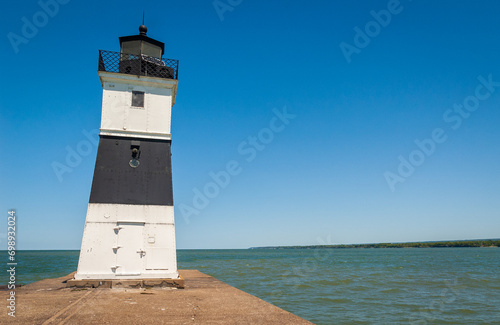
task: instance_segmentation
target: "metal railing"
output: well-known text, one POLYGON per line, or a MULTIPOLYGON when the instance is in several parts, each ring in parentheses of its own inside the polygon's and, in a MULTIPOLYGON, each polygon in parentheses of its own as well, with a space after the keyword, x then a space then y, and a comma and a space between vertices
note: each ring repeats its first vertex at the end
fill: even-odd
POLYGON ((109 51, 99 50, 99 58, 98 71, 104 71, 108 72, 129 74, 172 79, 178 79, 178 71, 179 61, 174 59, 164 59, 143 55, 135 55, 109 51))

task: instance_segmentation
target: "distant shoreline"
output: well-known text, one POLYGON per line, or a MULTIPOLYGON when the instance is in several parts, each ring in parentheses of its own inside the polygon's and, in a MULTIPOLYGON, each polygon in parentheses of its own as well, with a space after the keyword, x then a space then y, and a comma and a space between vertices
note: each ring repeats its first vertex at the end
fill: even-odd
POLYGON ((500 247, 500 240, 494 239, 487 239, 485 240, 473 240, 451 241, 421 242, 395 243, 360 244, 349 244, 327 245, 296 246, 275 246, 253 247, 248 249, 307 249, 326 248, 337 249, 360 248, 438 248, 461 247, 500 247))

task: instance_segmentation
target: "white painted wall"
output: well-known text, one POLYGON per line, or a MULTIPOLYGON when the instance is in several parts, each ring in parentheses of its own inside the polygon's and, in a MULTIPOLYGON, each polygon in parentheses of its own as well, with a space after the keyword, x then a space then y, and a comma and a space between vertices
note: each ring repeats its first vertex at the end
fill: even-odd
POLYGON ((99 204, 91 203, 88 207, 87 216, 77 272, 74 279, 135 279, 158 278, 178 278, 176 255, 174 215, 173 206, 130 205, 120 204, 99 204))
POLYGON ((118 74, 111 74, 104 72, 99 72, 103 89, 101 127, 101 134, 147 138, 166 139, 171 139, 171 110, 175 100, 177 84, 176 80, 118 74), (144 108, 140 108, 132 106, 132 91, 140 91, 145 93, 144 108))

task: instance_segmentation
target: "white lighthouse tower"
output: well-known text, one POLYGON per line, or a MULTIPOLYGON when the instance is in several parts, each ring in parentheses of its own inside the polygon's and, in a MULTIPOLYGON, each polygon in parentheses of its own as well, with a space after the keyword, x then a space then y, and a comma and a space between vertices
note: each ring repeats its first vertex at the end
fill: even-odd
POLYGON ((175 279, 179 277, 177 270, 171 164, 171 109, 175 102, 178 80, 178 60, 162 59, 165 44, 147 36, 147 28, 141 24, 138 35, 120 37, 120 52, 100 51, 98 73, 103 89, 100 137, 96 162, 77 272, 74 280, 159 279, 175 279))

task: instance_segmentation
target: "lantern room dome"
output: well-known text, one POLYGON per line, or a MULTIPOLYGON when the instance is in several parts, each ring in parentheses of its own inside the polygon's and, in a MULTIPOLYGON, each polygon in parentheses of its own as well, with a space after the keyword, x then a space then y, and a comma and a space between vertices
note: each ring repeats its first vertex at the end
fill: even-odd
POLYGON ((158 58, 162 57, 164 53, 164 43, 154 39, 147 36, 147 27, 144 25, 140 25, 139 30, 140 34, 138 35, 119 37, 120 45, 120 51, 122 54, 145 55, 158 58))

